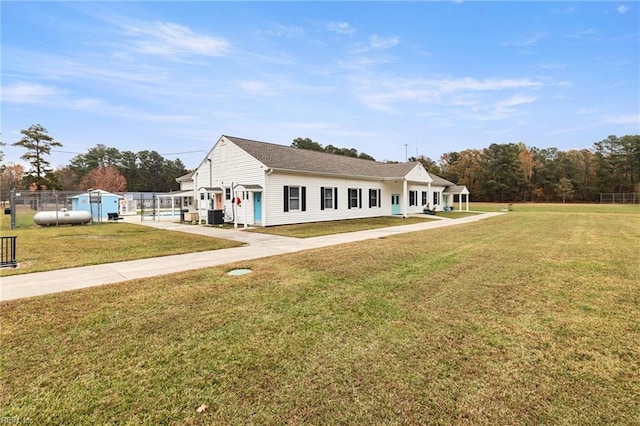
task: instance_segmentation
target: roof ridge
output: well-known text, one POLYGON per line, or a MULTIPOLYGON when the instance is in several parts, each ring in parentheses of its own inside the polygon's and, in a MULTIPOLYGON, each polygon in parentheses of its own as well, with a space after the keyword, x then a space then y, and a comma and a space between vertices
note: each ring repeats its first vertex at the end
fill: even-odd
POLYGON ((221 135, 224 137, 232 141, 235 140, 246 141, 246 142, 262 144, 273 146, 280 148, 285 148, 290 149, 295 151, 293 152, 300 152, 315 153, 311 155, 321 154, 329 156, 333 158, 337 157, 350 159, 355 160, 365 161, 369 164, 379 164, 383 165, 398 164, 414 164, 418 163, 417 161, 413 162, 398 163, 388 162, 384 162, 376 160, 371 160, 343 155, 322 151, 318 151, 301 148, 296 147, 288 145, 284 145, 276 143, 238 137, 226 135, 221 135))
POLYGON ((266 166, 270 168, 303 172, 318 173, 359 177, 390 178, 402 178, 420 163, 418 162, 396 163, 386 163, 359 158, 339 155, 325 152, 309 150, 278 144, 224 135, 222 136, 233 143, 266 166))

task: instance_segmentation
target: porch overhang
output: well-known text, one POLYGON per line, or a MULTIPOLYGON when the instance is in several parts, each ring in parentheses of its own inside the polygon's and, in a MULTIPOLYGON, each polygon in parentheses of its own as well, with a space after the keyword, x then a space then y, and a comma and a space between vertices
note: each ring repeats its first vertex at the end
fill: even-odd
POLYGON ((179 191, 162 194, 157 194, 156 197, 161 198, 165 198, 186 197, 192 197, 193 195, 193 191, 187 190, 183 191, 179 191))
POLYGON ((262 186, 258 184, 238 184, 236 185, 243 188, 247 191, 254 192, 263 190, 263 186, 262 186))

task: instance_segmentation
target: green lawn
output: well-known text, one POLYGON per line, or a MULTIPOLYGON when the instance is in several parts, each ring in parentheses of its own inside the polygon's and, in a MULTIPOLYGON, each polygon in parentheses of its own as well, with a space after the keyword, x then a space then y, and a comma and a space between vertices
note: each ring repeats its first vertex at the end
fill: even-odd
POLYGON ((255 232, 285 236, 297 238, 306 238, 343 233, 394 226, 398 226, 416 223, 420 223, 426 220, 436 220, 431 217, 425 215, 425 217, 411 217, 405 218, 398 216, 387 216, 368 218, 320 222, 277 226, 262 228, 250 228, 251 232, 255 232))
POLYGON ((30 418, 34 424, 474 424, 636 424, 640 416, 640 266, 640 212, 637 208, 606 211, 575 207, 558 214, 556 208, 529 210, 515 206, 514 212, 478 222, 200 270, 0 304, 2 381, 0 391, 0 417, 30 418), (252 268, 253 273, 233 278, 224 273, 232 267, 252 268), (208 408, 200 414, 195 410, 203 404, 208 408))
POLYGON ((10 220, 8 214, 1 218, 2 235, 17 235, 16 257, 20 268, 0 268, 0 276, 5 276, 121 261, 234 247, 243 245, 233 241, 188 234, 155 229, 135 224, 106 222, 79 226, 42 227, 34 225, 32 221, 33 211, 21 210, 17 217, 18 229, 10 230, 10 220))
MULTIPOLYGON (((438 211, 436 216, 451 219, 456 219, 471 216, 476 215, 479 213, 472 211, 462 211, 457 210, 453 211, 438 211)), ((471 206, 470 209, 471 210, 471 206)))
MULTIPOLYGON (((574 203, 511 203, 512 207, 514 212, 574 213, 627 213, 636 214, 640 212, 640 204, 596 204, 574 203)), ((501 206, 508 206, 510 203, 479 203, 470 203, 470 210, 484 212, 499 212, 501 206)))

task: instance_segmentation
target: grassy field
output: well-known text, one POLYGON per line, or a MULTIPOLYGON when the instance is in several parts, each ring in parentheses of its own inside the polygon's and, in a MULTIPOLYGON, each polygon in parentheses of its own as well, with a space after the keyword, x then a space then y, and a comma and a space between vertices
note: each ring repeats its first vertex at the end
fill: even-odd
POLYGON ((298 253, 197 271, 0 304, 2 381, 0 391, 0 417, 30 418, 34 424, 429 424, 637 424, 640 417, 640 209, 627 206, 605 210, 576 206, 566 209, 514 205, 514 212, 479 222, 298 253), (231 267, 250 267, 254 273, 235 278, 224 274, 231 267))
POLYGON ((18 229, 11 231, 9 215, 4 215, 0 222, 3 235, 17 235, 17 251, 16 256, 20 268, 0 268, 0 276, 5 276, 113 262, 176 254, 236 247, 242 244, 233 241, 161 230, 133 224, 104 222, 100 224, 77 226, 46 227, 34 226, 32 221, 33 211, 21 211, 16 218, 18 229))
POLYGON ((426 220, 437 220, 425 215, 424 217, 412 217, 404 218, 397 216, 389 216, 369 218, 345 220, 320 222, 312 223, 285 225, 263 228, 250 228, 250 232, 255 232, 299 238, 306 238, 343 233, 394 226, 404 225, 422 222, 426 220))
MULTIPOLYGON (((133 224, 108 222, 83 226, 42 227, 34 224, 32 219, 34 212, 29 209, 22 208, 17 215, 17 230, 10 230, 10 216, 5 215, 0 218, 0 227, 3 235, 14 235, 18 236, 17 253, 19 268, 0 268, 0 276, 5 276, 104 263, 139 259, 143 258, 233 247, 242 245, 231 241, 187 234, 163 231, 133 224)), ((302 238, 414 223, 430 219, 413 217, 405 218, 388 216, 384 217, 283 226, 267 228, 251 228, 252 231, 302 238)), ((442 212, 443 217, 460 217, 467 214, 462 212, 442 212)))
MULTIPOLYGON (((640 212, 640 204, 596 204, 574 203, 512 203, 513 211, 520 212, 529 212, 534 213, 538 212, 545 213, 621 213, 625 214, 630 213, 632 214, 640 212)), ((508 206, 510 203, 470 203, 470 210, 482 212, 495 212, 499 211, 501 206, 508 206)))

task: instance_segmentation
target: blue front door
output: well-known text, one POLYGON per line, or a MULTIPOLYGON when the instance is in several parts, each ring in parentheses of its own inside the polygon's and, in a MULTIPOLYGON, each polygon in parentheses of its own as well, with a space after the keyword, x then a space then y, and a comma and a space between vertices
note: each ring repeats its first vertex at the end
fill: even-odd
POLYGON ((254 192, 253 194, 254 216, 254 223, 261 222, 262 210, 261 201, 261 197, 262 193, 260 192, 254 192))
POLYGON ((392 202, 391 200, 392 213, 393 215, 400 214, 401 214, 400 203, 400 194, 392 194, 392 202))

